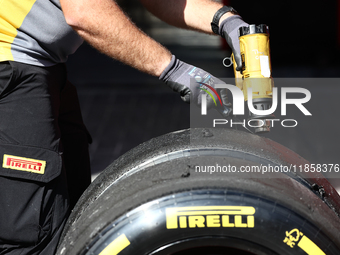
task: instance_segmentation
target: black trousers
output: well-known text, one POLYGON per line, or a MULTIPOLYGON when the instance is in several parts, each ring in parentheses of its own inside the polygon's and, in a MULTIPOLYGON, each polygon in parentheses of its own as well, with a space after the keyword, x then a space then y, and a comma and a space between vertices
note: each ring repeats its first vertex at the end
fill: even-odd
POLYGON ((51 255, 55 252, 63 227, 71 209, 91 181, 88 148, 90 137, 82 121, 76 90, 67 80, 65 66, 61 64, 47 68, 34 66, 13 62, 0 62, 0 206, 0 254, 42 254, 51 255))

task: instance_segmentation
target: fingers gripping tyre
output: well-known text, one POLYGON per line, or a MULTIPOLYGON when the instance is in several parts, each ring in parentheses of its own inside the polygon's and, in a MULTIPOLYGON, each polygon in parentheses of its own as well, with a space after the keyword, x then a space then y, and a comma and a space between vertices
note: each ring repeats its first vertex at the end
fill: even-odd
POLYGON ((259 173, 239 173, 240 167, 269 166, 278 168, 305 164, 309 163, 290 150, 270 140, 236 130, 212 129, 193 129, 168 134, 151 140, 133 149, 111 164, 91 185, 83 195, 70 217, 60 242, 57 254, 101 254, 137 255, 228 254, 286 254, 333 255, 340 254, 340 241, 339 196, 331 185, 318 173, 275 172, 272 176, 259 173), (234 173, 229 168, 238 169, 234 173), (206 166, 211 166, 208 172, 206 166))

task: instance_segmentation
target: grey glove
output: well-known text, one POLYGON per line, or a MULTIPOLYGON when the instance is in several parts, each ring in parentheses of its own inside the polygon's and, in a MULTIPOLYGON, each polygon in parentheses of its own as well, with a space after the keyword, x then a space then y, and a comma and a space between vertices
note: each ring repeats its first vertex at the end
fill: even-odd
POLYGON ((201 101, 201 93, 207 93, 203 90, 209 91, 211 95, 213 95, 214 99, 207 95, 207 107, 210 108, 216 106, 220 107, 222 109, 224 105, 228 106, 227 94, 220 89, 216 90, 219 95, 219 97, 210 89, 215 87, 215 84, 225 84, 224 82, 205 71, 201 69, 188 64, 183 62, 179 60, 173 55, 170 63, 163 72, 159 78, 175 91, 179 93, 183 101, 188 103, 193 102, 196 104, 200 105, 201 101))
POLYGON ((249 24, 243 21, 241 17, 238 15, 234 15, 222 21, 219 27, 219 34, 224 38, 225 38, 228 44, 232 50, 237 66, 236 70, 239 71, 242 69, 242 61, 240 53, 240 46, 239 42, 238 29, 241 27, 245 26, 249 26, 249 24))

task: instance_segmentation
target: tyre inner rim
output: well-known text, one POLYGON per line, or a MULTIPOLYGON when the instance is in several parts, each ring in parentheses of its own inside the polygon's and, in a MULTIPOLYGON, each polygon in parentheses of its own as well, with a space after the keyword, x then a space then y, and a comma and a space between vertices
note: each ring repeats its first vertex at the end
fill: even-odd
POLYGON ((189 254, 202 255, 224 255, 228 254, 247 255, 276 255, 277 253, 265 247, 248 241, 242 240, 236 238, 222 237, 208 237, 204 236, 206 237, 201 237, 182 240, 174 243, 169 244, 158 249, 148 254, 149 255, 185 255, 189 254))

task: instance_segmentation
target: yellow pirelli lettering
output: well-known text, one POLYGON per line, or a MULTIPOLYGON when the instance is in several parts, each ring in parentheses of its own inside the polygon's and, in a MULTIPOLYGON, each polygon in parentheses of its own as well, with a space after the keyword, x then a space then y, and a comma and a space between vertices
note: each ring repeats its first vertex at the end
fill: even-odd
POLYGON ((7 168, 15 170, 24 171, 40 174, 44 174, 46 166, 46 161, 33 159, 29 158, 21 157, 10 155, 4 154, 3 158, 3 162, 2 166, 3 168, 7 168))
POLYGON ((255 220, 254 216, 247 216, 248 229, 249 228, 254 228, 255 224, 255 220))
POLYGON ((235 218, 235 227, 245 228, 249 226, 248 225, 247 223, 243 223, 242 220, 242 216, 240 215, 236 215, 235 218))
POLYGON ((184 207, 166 208, 166 223, 167 229, 188 228, 198 228, 207 227, 211 228, 216 227, 227 227, 250 228, 255 228, 254 220, 255 208, 250 206, 197 206, 193 207, 184 207))
POLYGON ((130 245, 130 242, 125 235, 126 234, 122 234, 110 243, 103 251, 98 254, 101 255, 116 255, 118 254, 128 246, 130 245))
POLYGON ((234 223, 230 223, 230 219, 229 215, 223 215, 222 218, 222 226, 225 227, 235 227, 235 224, 234 223))
POLYGON ((221 225, 220 220, 220 216, 218 215, 207 215, 206 218, 206 223, 207 227, 220 227, 221 225))
MULTIPOLYGON (((205 220, 204 216, 189 216, 188 218, 189 224, 189 228, 201 228, 205 227, 205 220)), ((181 216, 182 220, 182 222, 184 217, 186 223, 187 217, 185 216, 181 216)), ((180 225, 181 228, 184 228, 183 225, 180 225)))
MULTIPOLYGON (((181 228, 187 228, 187 221, 185 216, 181 216, 180 218, 179 216, 179 223, 181 228)), ((190 222, 189 224, 191 224, 190 222)))

